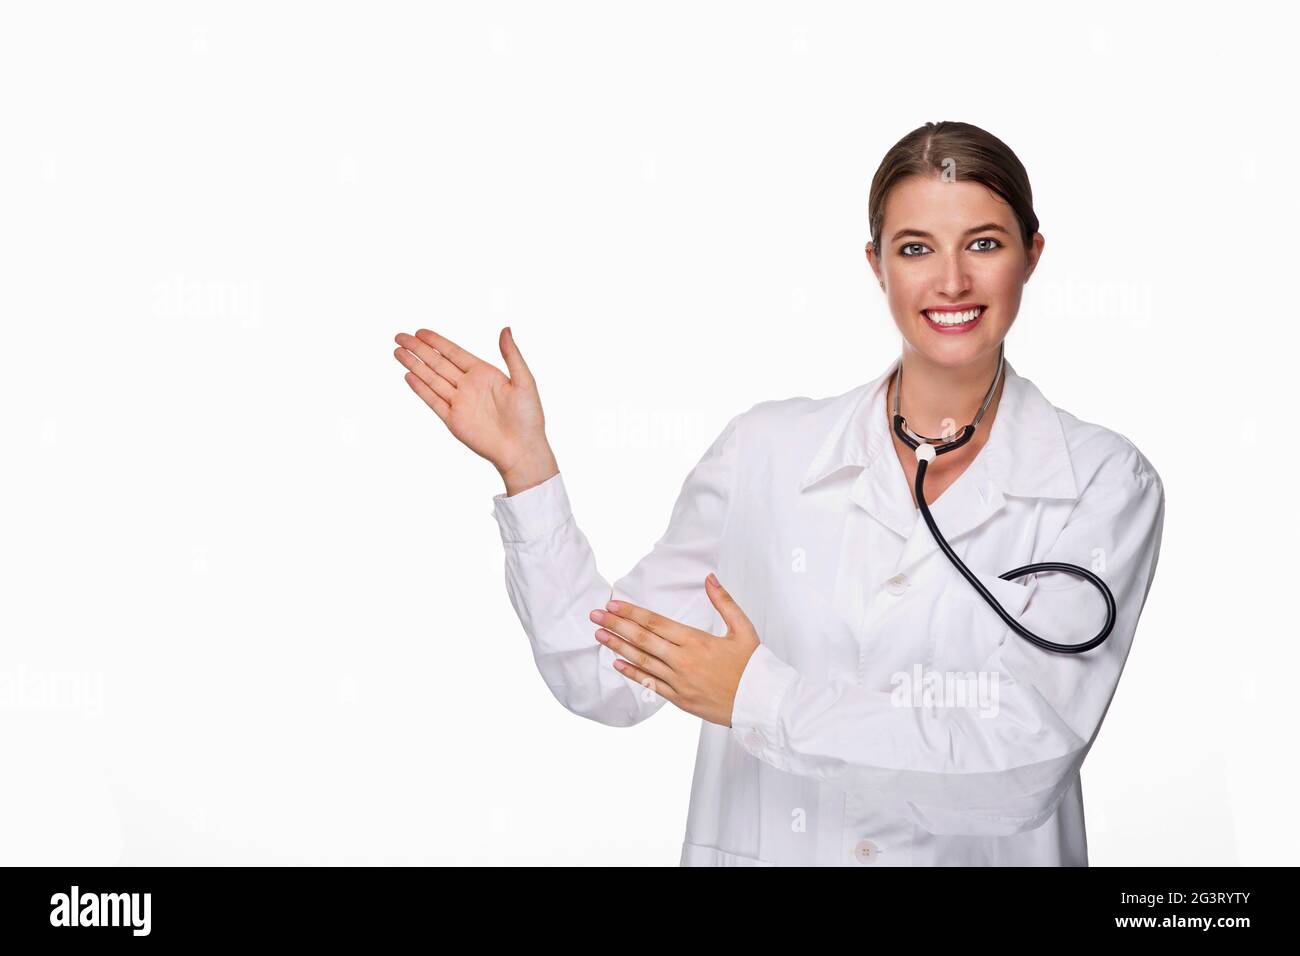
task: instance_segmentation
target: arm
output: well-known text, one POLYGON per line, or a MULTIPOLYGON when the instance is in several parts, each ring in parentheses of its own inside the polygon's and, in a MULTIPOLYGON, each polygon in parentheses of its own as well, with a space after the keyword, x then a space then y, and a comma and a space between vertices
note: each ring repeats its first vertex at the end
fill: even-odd
POLYGON ((588 618, 588 612, 614 598, 654 607, 700 629, 710 629, 718 618, 703 585, 705 576, 716 568, 732 500, 739 446, 739 414, 729 422, 684 481, 663 536, 629 573, 611 585, 599 572, 589 542, 576 522, 560 473, 515 495, 496 494, 493 513, 500 527, 505 554, 505 581, 510 600, 528 637, 539 672, 556 698, 570 711, 605 724, 623 726, 638 723, 657 711, 665 701, 648 689, 628 681, 613 668, 614 652, 594 639, 597 625, 588 618))
POLYGON ((494 465, 505 481, 506 493, 495 496, 493 514, 499 525, 505 551, 505 576, 508 594, 529 638, 540 673, 561 704, 576 713, 610 725, 633 725, 656 711, 664 702, 648 688, 629 685, 612 666, 615 654, 594 639, 597 627, 587 613, 615 598, 656 604, 705 629, 718 619, 704 588, 705 575, 715 568, 731 505, 737 466, 740 414, 730 421, 684 482, 666 531, 650 553, 612 587, 598 572, 589 543, 575 522, 563 482, 545 434, 545 419, 536 381, 508 327, 502 329, 497 340, 510 376, 429 328, 396 335, 395 358, 408 369, 405 380, 457 440, 494 465))
MULTIPOLYGON (((762 645, 754 653, 740 679, 732 717, 733 734, 751 754, 782 770, 869 790, 897 806, 917 825, 932 833, 1003 835, 1034 829, 1050 817, 1084 759, 1115 692, 1156 567, 1163 528, 1165 492, 1157 474, 1132 446, 1129 455, 1118 457, 1088 485, 1046 559, 1093 567, 1116 596, 1116 624, 1106 641, 1086 654, 1056 654, 1037 649, 1006 627, 998 644, 989 648, 979 669, 998 679, 998 708, 992 716, 969 707, 895 706, 892 694, 847 683, 807 679, 762 645), (1105 569, 1092 566, 1099 548, 1105 569)), ((1064 642, 1085 640, 1094 634, 1100 595, 1087 581, 1053 572, 1044 576, 1078 583, 1063 587, 1029 587, 984 574, 979 576, 1005 607, 1033 632, 1064 642)), ((975 613, 995 613, 981 602, 975 613)))

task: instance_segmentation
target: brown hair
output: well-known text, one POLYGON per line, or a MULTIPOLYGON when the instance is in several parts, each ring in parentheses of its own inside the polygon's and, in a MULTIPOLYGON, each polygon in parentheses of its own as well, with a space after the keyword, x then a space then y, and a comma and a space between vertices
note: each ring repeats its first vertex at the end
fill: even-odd
POLYGON ((881 244, 885 201, 892 188, 905 178, 914 175, 944 175, 950 180, 979 182, 1010 204, 1019 223, 1025 248, 1029 249, 1039 222, 1032 205, 1032 191, 1026 170, 1016 155, 1005 143, 981 128, 963 122, 943 121, 936 123, 927 123, 904 136, 885 155, 872 180, 869 197, 869 224, 873 246, 878 257, 883 255, 881 244))

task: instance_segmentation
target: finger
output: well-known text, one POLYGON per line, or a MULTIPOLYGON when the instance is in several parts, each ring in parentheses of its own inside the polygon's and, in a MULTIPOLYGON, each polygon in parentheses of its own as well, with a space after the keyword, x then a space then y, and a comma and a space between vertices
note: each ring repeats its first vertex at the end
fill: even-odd
POLYGON ((678 645, 671 643, 659 635, 644 628, 635 622, 607 610, 594 610, 590 616, 592 620, 628 643, 663 661, 672 667, 678 658, 678 645))
POLYGON ((398 347, 394 352, 395 357, 432 391, 449 404, 455 399, 456 386, 438 374, 407 349, 398 347))
POLYGON ((642 607, 623 601, 612 600, 605 605, 607 612, 630 621, 675 646, 685 643, 692 628, 642 607))
POLYGON ((408 372, 405 377, 408 384, 445 423, 450 413, 450 405, 436 394, 431 388, 412 372, 408 372))
MULTIPOLYGON (((400 332, 395 338, 398 343, 413 354, 426 366, 448 381, 452 386, 458 386, 465 373, 432 347, 416 338, 400 332)), ((421 376, 427 380, 428 376, 421 376)))
POLYGON ((626 661, 615 660, 613 665, 617 671, 630 680, 639 684, 671 702, 676 702, 678 696, 674 688, 666 682, 649 674, 626 661))
POLYGON ((500 334, 499 347, 506 362, 511 380, 516 384, 531 387, 535 387, 535 381, 524 359, 513 338, 512 330, 507 325, 500 334))
POLYGON ((729 633, 738 630, 744 625, 749 624, 749 620, 737 603, 726 590, 722 587, 715 574, 711 572, 706 578, 705 585, 709 598, 728 626, 729 633))
POLYGON ((598 624, 603 624, 604 630, 613 631, 619 636, 665 662, 671 668, 679 659, 680 645, 628 618, 622 616, 628 606, 618 601, 609 602, 620 607, 619 614, 606 610, 591 611, 591 620, 598 624))
POLYGON ((431 330, 421 329, 416 332, 416 337, 433 348, 452 362, 462 371, 467 372, 481 361, 475 356, 448 339, 431 330))
POLYGON ((596 638, 613 652, 644 671, 667 683, 671 683, 674 677, 673 669, 665 662, 655 657, 604 628, 598 628, 595 634, 596 638))

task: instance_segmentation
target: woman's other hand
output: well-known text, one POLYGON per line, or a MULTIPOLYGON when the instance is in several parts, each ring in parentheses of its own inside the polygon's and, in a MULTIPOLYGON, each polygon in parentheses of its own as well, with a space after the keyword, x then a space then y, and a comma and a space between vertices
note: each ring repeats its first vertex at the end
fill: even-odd
POLYGON ((500 332, 499 347, 509 372, 509 376, 437 333, 423 328, 414 335, 397 333, 395 356, 409 371, 404 378, 416 394, 434 411, 457 439, 496 467, 506 484, 508 496, 543 482, 559 471, 544 431, 544 416, 536 383, 507 327, 500 332))
POLYGON ((624 601, 611 601, 603 608, 591 612, 591 620, 602 625, 595 637, 623 659, 613 662, 620 674, 660 695, 680 709, 713 723, 730 728, 735 697, 746 665, 760 642, 752 623, 712 573, 705 582, 706 591, 729 629, 723 637, 693 628, 624 601))

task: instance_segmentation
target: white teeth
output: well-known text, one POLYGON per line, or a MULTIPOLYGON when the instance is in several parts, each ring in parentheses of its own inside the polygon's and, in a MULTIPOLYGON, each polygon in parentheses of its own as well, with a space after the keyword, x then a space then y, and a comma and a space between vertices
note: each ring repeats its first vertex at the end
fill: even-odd
POLYGON ((972 320, 983 312, 983 306, 974 309, 958 312, 943 312, 925 311, 925 315, 932 321, 938 324, 948 326, 963 324, 972 320))

